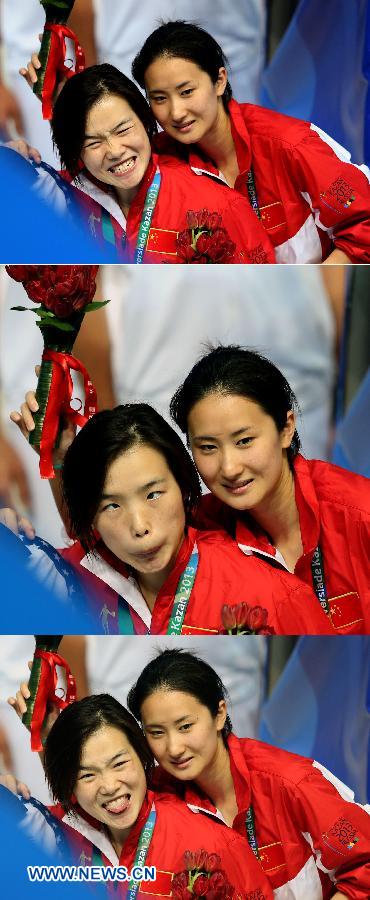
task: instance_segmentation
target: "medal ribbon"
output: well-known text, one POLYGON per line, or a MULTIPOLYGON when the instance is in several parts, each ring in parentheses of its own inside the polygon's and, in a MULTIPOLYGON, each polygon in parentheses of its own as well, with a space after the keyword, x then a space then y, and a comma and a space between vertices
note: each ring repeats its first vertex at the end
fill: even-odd
POLYGON ((142 264, 145 251, 155 208, 158 198, 161 181, 161 175, 158 166, 156 172, 146 195, 136 246, 134 258, 135 264, 142 264))
POLYGON ((179 580, 174 600, 168 627, 167 634, 172 635, 181 634, 182 627, 191 595, 195 580, 199 561, 199 556, 197 547, 195 545, 189 561, 179 580))
POLYGON ((40 444, 40 475, 44 478, 52 478, 55 474, 52 459, 52 454, 58 434, 60 416, 64 414, 72 423, 82 427, 97 411, 97 398, 95 388, 91 381, 87 371, 80 361, 70 354, 62 352, 45 349, 41 359, 53 362, 51 383, 45 413, 40 444), (83 414, 73 409, 70 405, 73 391, 73 384, 70 369, 80 372, 83 378, 85 395, 85 405, 83 414))
POLYGON ((44 119, 51 119, 53 106, 52 101, 54 92, 56 85, 58 73, 68 78, 84 70, 85 66, 85 59, 84 52, 79 42, 77 37, 72 30, 65 25, 46 23, 43 30, 51 32, 51 37, 50 48, 44 77, 44 81, 42 89, 42 113, 44 119), (74 45, 76 62, 75 69, 69 68, 65 65, 66 53, 66 38, 70 38, 74 45))
POLYGON ((45 651, 38 649, 34 653, 35 658, 41 659, 41 670, 39 683, 37 693, 35 699, 30 729, 31 733, 31 750, 40 752, 43 748, 41 737, 41 731, 45 716, 48 702, 55 703, 61 709, 63 709, 76 700, 76 687, 75 680, 67 663, 64 658, 54 651, 45 651), (65 669, 67 684, 67 689, 65 699, 58 697, 56 693, 58 679, 56 669, 57 665, 65 669))
MULTIPOLYGON (((156 812, 154 804, 140 834, 133 869, 137 866, 144 866, 148 853, 154 830, 156 819, 156 812)), ((135 900, 139 890, 141 881, 131 879, 128 888, 126 896, 126 900, 135 900)))
POLYGON ((247 173, 247 187, 249 199, 250 204, 253 210, 259 219, 261 218, 258 201, 254 175, 252 166, 247 173))
POLYGON ((328 602, 325 581, 322 552, 320 546, 318 545, 315 550, 311 562, 311 570, 314 590, 324 612, 329 615, 330 611, 330 607, 328 602))
POLYGON ((245 824, 246 830, 246 834, 249 845, 257 859, 260 860, 260 856, 258 846, 255 829, 254 811, 251 804, 247 810, 245 824))

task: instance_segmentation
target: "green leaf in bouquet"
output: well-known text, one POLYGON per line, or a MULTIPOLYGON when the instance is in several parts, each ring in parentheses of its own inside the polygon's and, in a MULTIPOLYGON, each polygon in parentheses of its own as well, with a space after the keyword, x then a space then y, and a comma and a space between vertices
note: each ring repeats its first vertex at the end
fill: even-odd
POLYGON ((84 313, 96 310, 105 306, 111 301, 108 300, 106 301, 94 301, 90 303, 87 304, 84 308, 84 313))
POLYGON ((51 320, 47 320, 43 319, 39 322, 35 324, 42 329, 49 327, 56 328, 62 331, 74 332, 75 328, 67 322, 58 319, 55 317, 51 320))

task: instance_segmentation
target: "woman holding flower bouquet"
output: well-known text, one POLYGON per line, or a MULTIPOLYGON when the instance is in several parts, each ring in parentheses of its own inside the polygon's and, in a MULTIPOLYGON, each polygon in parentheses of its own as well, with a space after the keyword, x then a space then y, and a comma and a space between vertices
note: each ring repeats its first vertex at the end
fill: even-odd
MULTIPOLYGON (((54 709, 45 722, 44 768, 51 792, 58 804, 49 810, 61 823, 75 862, 79 865, 125 866, 130 874, 134 866, 156 866, 155 881, 134 880, 114 883, 115 893, 132 898, 164 895, 178 900, 194 895, 208 896, 222 900, 244 900, 249 897, 270 900, 272 893, 269 883, 248 846, 244 836, 233 834, 218 820, 202 813, 201 804, 196 804, 193 812, 175 793, 149 790, 147 786, 153 767, 153 756, 138 724, 130 713, 113 697, 103 694, 85 698, 70 705, 56 718, 54 709)), ((24 714, 29 690, 24 683, 12 704, 20 717, 24 714)), ((26 787, 22 785, 22 793, 28 796, 26 787)))
MULTIPOLYGON (((148 405, 136 403, 101 412, 92 417, 74 439, 71 427, 63 432, 53 458, 58 477, 50 483, 55 486, 61 478, 67 527, 76 542, 61 553, 77 570, 96 602, 96 615, 100 617, 103 632, 168 634, 303 633, 332 633, 332 628, 311 590, 287 572, 277 570, 257 557, 245 557, 233 538, 220 527, 204 530, 194 527, 194 513, 200 498, 200 484, 194 465, 180 438, 160 415, 148 405)), ((20 413, 10 415, 26 436, 32 431, 36 397, 30 392, 20 413)))
POLYGON ((164 650, 147 665, 128 695, 128 708, 142 724, 149 746, 161 768, 154 770, 154 781, 162 788, 176 789, 187 804, 201 804, 204 809, 218 813, 229 826, 245 837, 269 880, 276 897, 288 897, 292 900, 327 898, 365 900, 370 893, 370 815, 354 800, 352 791, 316 762, 255 740, 238 738, 233 734, 225 700, 226 692, 219 676, 206 662, 183 650, 164 650))
MULTIPOLYGON (((111 65, 104 64, 91 67, 75 75, 66 82, 54 106, 51 125, 54 141, 59 153, 65 176, 77 188, 90 230, 100 243, 107 242, 121 248, 125 261, 136 263, 273 263, 275 258, 270 240, 250 208, 248 201, 212 177, 204 177, 198 168, 192 170, 185 161, 172 155, 152 153, 151 143, 157 128, 154 117, 141 93, 133 82, 111 65)), ((30 84, 35 83, 38 58, 34 56, 27 70, 22 70, 30 84)))
POLYGON ((192 168, 199 168, 234 188, 248 199, 255 213, 261 220, 276 250, 276 260, 283 263, 342 262, 366 263, 370 261, 370 205, 369 172, 366 166, 359 167, 350 163, 350 153, 315 125, 251 104, 239 104, 233 99, 223 51, 211 35, 193 23, 173 21, 159 26, 147 39, 132 66, 133 77, 146 91, 153 113, 167 135, 160 135, 160 147, 182 155, 192 168))

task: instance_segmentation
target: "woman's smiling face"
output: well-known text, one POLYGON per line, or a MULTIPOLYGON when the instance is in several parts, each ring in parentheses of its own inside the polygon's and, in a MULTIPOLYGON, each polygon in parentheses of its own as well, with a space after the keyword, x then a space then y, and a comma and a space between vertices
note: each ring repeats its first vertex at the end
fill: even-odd
POLYGON ((84 142, 81 154, 82 160, 87 170, 98 180, 130 195, 134 196, 138 189, 147 169, 151 155, 151 148, 149 138, 141 121, 125 99, 115 94, 105 94, 90 109, 87 116, 84 142))
POLYGON ((216 125, 219 116, 224 114, 222 98, 227 82, 227 76, 225 68, 220 68, 218 81, 214 84, 208 74, 192 61, 177 57, 161 56, 149 65, 145 73, 145 87, 152 111, 161 127, 176 140, 184 144, 197 143, 216 125))
POLYGON ((79 770, 74 790, 75 797, 83 810, 114 831, 126 831, 136 822, 146 794, 146 777, 141 761, 128 740, 124 732, 113 726, 104 725, 85 741, 82 750, 79 770))
POLYGON ((193 780, 201 776, 207 766, 214 764, 220 752, 225 752, 221 733, 226 719, 226 705, 224 701, 220 701, 218 714, 213 718, 209 709, 198 701, 193 695, 180 691, 160 689, 150 694, 143 702, 140 710, 144 731, 152 753, 163 768, 177 778, 183 780, 193 780))
POLYGON ((235 510, 253 510, 270 501, 289 467, 286 451, 290 445, 295 431, 295 421, 293 412, 288 413, 286 427, 279 433, 273 418, 265 412, 259 404, 243 396, 216 392, 208 395, 193 405, 188 417, 189 441, 196 466, 204 482, 212 493, 235 510))

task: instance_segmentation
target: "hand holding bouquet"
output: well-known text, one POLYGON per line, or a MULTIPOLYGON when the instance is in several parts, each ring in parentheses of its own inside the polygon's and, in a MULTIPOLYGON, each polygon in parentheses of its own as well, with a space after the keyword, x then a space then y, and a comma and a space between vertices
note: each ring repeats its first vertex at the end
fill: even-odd
POLYGON ((97 411, 96 392, 86 370, 71 352, 85 313, 104 306, 105 302, 92 302, 96 287, 95 281, 98 266, 33 266, 6 266, 8 274, 17 281, 22 282, 30 300, 41 305, 33 309, 29 307, 13 307, 19 311, 28 310, 34 312, 38 319, 37 324, 44 337, 44 349, 36 393, 36 398, 39 408, 34 416, 35 427, 30 436, 30 443, 40 449, 40 477, 54 478, 53 450, 57 443, 61 418, 66 419, 73 424, 82 426, 97 411), (85 394, 85 406, 83 414, 73 409, 71 403, 73 387, 71 369, 80 372, 83 378, 85 394))
POLYGON ((46 20, 39 55, 41 67, 38 71, 37 81, 33 88, 34 92, 42 101, 43 119, 50 119, 52 114, 52 98, 57 84, 58 74, 68 78, 85 68, 85 59, 83 51, 76 36, 65 24, 73 8, 74 0, 40 0, 45 12, 46 20), (66 37, 74 42, 76 62, 75 68, 67 68, 66 63, 66 37))

